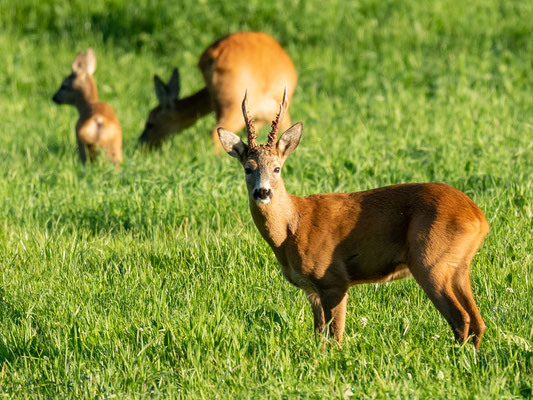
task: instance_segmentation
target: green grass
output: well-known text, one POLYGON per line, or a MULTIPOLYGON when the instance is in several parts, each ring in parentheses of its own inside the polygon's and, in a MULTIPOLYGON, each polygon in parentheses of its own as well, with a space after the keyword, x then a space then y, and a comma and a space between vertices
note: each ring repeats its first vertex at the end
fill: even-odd
POLYGON ((341 398, 347 386, 357 398, 505 398, 531 398, 533 385, 532 178, 533 164, 533 3, 529 1, 379 1, 205 1, 169 2, 1 0, 0 7, 0 389, 3 398, 140 398, 341 398), (243 173, 233 158, 213 155, 209 132, 215 121, 211 115, 166 143, 159 153, 133 151, 149 110, 155 103, 151 77, 155 72, 167 78, 175 65, 180 67, 184 96, 203 86, 196 62, 203 49, 218 37, 236 30, 262 30, 273 34, 292 55, 300 76, 291 109, 293 119, 305 122, 303 141, 289 160, 283 175, 289 191, 295 194, 362 190, 393 183, 442 181, 467 193, 484 211, 492 228, 471 269, 474 293, 488 328, 478 355, 469 344, 460 347, 451 340, 451 330, 413 280, 353 287, 350 292, 344 347, 323 353, 313 337, 311 311, 303 293, 284 281, 273 254, 257 232, 248 210, 243 173), (75 53, 92 45, 98 57, 96 77, 101 99, 114 106, 123 126, 125 162, 118 174, 102 157, 95 165, 82 167, 77 158, 74 135, 75 109, 53 105, 50 98, 68 72, 75 53))

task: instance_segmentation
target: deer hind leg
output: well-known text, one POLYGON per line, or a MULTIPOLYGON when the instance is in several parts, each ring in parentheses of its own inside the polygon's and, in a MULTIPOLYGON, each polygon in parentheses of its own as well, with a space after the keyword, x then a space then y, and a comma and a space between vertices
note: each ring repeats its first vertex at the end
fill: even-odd
POLYGON ((83 165, 84 163, 85 165, 87 157, 86 154, 85 145, 81 140, 77 139, 77 144, 79 157, 83 165))
POLYGON ((420 285, 436 307, 445 318, 451 327, 458 341, 463 342, 468 338, 471 333, 475 334, 474 345, 477 351, 484 328, 484 324, 472 296, 469 274, 471 261, 480 244, 483 237, 477 228, 472 224, 455 225, 453 233, 449 231, 450 225, 435 224, 425 216, 412 221, 409 229, 408 238, 409 249, 408 258, 408 266, 413 276, 420 285))
POLYGON ((455 292, 454 277, 456 267, 444 262, 434 265, 426 265, 423 263, 414 262, 409 266, 412 274, 415 279, 420 285, 438 310, 444 317, 453 330, 456 340, 462 343, 468 338, 470 327, 471 319, 469 314, 459 300, 455 292))
POLYGON ((122 149, 122 141, 120 137, 120 140, 115 140, 112 146, 113 150, 112 151, 112 155, 113 157, 112 162, 114 163, 116 170, 120 169, 120 164, 121 164, 123 160, 122 149))
POLYGON ((347 297, 347 293, 345 289, 327 289, 320 292, 320 299, 322 304, 324 315, 324 319, 326 323, 330 323, 329 329, 330 333, 335 339, 340 347, 344 333, 346 313, 347 297))
POLYGON ((108 160, 114 164, 116 169, 120 169, 120 164, 123 160, 122 155, 122 142, 121 137, 119 137, 109 142, 101 144, 101 146, 108 160))
POLYGON ((457 271, 453 279, 453 288, 457 298, 470 317, 470 327, 468 335, 473 335, 473 342, 476 350, 479 351, 480 342, 485 330, 485 324, 481 316, 472 294, 469 272, 469 266, 466 266, 462 269, 457 271))

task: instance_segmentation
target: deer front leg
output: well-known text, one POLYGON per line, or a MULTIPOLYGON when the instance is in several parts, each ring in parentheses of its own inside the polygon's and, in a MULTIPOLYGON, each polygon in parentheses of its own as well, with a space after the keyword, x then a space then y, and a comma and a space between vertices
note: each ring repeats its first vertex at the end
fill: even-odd
POLYGON ((81 140, 77 139, 77 143, 78 149, 79 157, 83 165, 84 164, 86 163, 86 155, 85 146, 83 142, 81 140))
POLYGON ((87 147, 89 155, 89 160, 92 162, 94 162, 97 156, 98 152, 96 145, 92 144, 91 144, 87 146, 87 147))
POLYGON ((347 296, 348 298, 346 289, 333 288, 321 291, 320 296, 321 301, 324 313, 325 322, 330 324, 329 330, 331 335, 332 335, 340 346, 343 338, 344 332, 346 312, 347 296))
POLYGON ((314 324, 315 334, 321 334, 325 326, 325 321, 324 312, 320 298, 317 292, 311 291, 306 291, 307 297, 309 302, 310 302, 314 318, 314 324))

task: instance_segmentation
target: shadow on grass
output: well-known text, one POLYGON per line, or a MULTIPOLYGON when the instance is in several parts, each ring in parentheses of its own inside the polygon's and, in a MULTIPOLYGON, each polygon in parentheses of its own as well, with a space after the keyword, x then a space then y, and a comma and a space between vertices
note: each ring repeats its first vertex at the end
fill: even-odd
MULTIPOLYGON (((58 39, 68 37, 75 41, 91 36, 100 37, 105 41, 110 41, 128 51, 140 49, 147 46, 157 51, 166 51, 180 38, 173 30, 182 24, 183 34, 190 29, 191 23, 187 18, 192 16, 196 17, 193 25, 203 27, 211 22, 208 30, 213 31, 219 28, 219 24, 213 24, 212 17, 205 13, 194 14, 195 8, 184 4, 168 2, 106 2, 105 7, 95 12, 87 12, 87 7, 82 7, 74 2, 36 2, 26 1, 14 5, 15 11, 11 14, 8 27, 24 34, 36 34, 47 32, 58 39)), ((448 27, 436 20, 430 27, 431 33, 440 39, 427 45, 442 55, 442 43, 446 43, 446 48, 465 48, 465 36, 472 39, 466 43, 472 48, 487 49, 487 43, 494 53, 499 54, 503 51, 522 53, 528 46, 532 31, 531 24, 519 18, 522 12, 519 7, 511 5, 505 6, 501 5, 489 12, 498 15, 501 21, 513 21, 488 29, 483 23, 471 24, 469 19, 453 16, 457 19, 448 27)), ((258 30, 269 28, 283 36, 282 32, 287 32, 287 16, 275 14, 272 7, 263 8, 252 5, 237 6, 231 9, 213 1, 209 8, 214 9, 222 16, 222 20, 230 18, 254 27, 258 30)), ((379 45, 389 39, 388 26, 394 26, 397 15, 407 14, 414 18, 418 18, 409 6, 399 12, 397 4, 392 5, 386 2, 376 4, 371 1, 369 5, 361 5, 348 14, 350 18, 358 21, 377 20, 380 27, 372 38, 371 46, 379 45)), ((324 43, 324 34, 298 31, 285 40, 313 46, 324 43)), ((418 46, 421 39, 415 35, 404 35, 397 47, 408 44, 418 46)), ((302 10, 299 4, 284 6, 288 16, 302 10)), ((353 30, 361 24, 345 27, 344 36, 349 37, 354 36, 353 30)), ((334 37, 325 39, 331 44, 339 45, 338 40, 334 37)), ((326 18, 330 14, 326 13, 322 18, 326 18)), ((428 17, 435 17, 428 12, 428 17)))
POLYGON ((284 310, 277 310, 270 306, 261 306, 245 314, 244 320, 246 325, 258 327, 265 331, 269 331, 273 329, 286 333, 290 330, 289 319, 284 310))
POLYGON ((18 321, 21 317, 22 315, 20 311, 16 309, 13 305, 6 300, 6 296, 4 288, 0 288, 0 309, 2 313, 2 319, 10 319, 18 321))
POLYGON ((19 329, 17 330, 18 334, 14 333, 9 337, 0 334, 0 363, 7 361, 11 363, 24 356, 41 357, 48 354, 46 349, 50 348, 51 342, 44 337, 36 333, 42 331, 39 323, 33 319, 31 323, 34 328, 33 332, 28 339, 23 332, 27 327, 23 326, 26 322, 24 317, 24 313, 19 310, 6 300, 6 294, 4 289, 0 287, 0 309, 2 313, 1 321, 4 326, 9 322, 13 325, 18 325, 19 329))
POLYGON ((39 3, 27 2, 18 5, 12 17, 11 25, 22 34, 35 34, 48 33, 49 37, 60 39, 69 38, 74 42, 85 39, 89 35, 96 38, 100 37, 105 42, 112 42, 115 47, 120 47, 127 51, 137 51, 147 46, 156 51, 164 51, 169 45, 168 35, 169 27, 173 27, 173 10, 150 2, 143 5, 126 3, 107 3, 104 9, 88 13, 85 7, 81 7, 74 2, 57 3, 52 6, 46 2, 39 3))
POLYGON ((147 228, 143 226, 139 226, 135 215, 124 210, 116 208, 108 204, 89 208, 79 208, 75 210, 57 211, 59 210, 50 210, 49 218, 46 224, 46 229, 53 230, 60 228, 67 231, 73 231, 86 230, 95 235, 106 233, 116 234, 121 232, 133 230, 137 228, 141 230, 147 228))
POLYGON ((89 17, 92 31, 100 34, 104 42, 110 41, 121 46, 126 50, 140 50, 150 43, 154 50, 164 51, 164 47, 162 42, 158 33, 165 24, 171 25, 168 19, 168 15, 162 7, 147 7, 141 12, 135 12, 129 9, 115 5, 105 12, 101 12, 93 14, 89 17))

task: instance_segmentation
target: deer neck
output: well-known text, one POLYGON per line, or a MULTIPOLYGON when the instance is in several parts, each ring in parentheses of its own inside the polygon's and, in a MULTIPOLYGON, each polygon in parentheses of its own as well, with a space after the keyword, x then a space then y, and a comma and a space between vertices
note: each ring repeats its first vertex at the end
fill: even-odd
POLYGON ((176 125, 175 130, 180 131, 192 125, 200 118, 208 114, 212 111, 212 105, 209 93, 206 87, 190 96, 180 99, 175 102, 176 120, 176 125))
POLYGON ((282 181, 281 181, 274 195, 269 203, 264 205, 260 205, 250 198, 249 203, 253 219, 259 231, 263 237, 273 248, 280 248, 290 236, 294 234, 298 226, 298 215, 292 196, 288 194, 282 181))
POLYGON ((92 79, 87 80, 87 84, 82 91, 75 103, 75 105, 80 115, 81 116, 90 115, 92 111, 93 105, 98 102, 98 93, 95 81, 91 78, 92 79))

